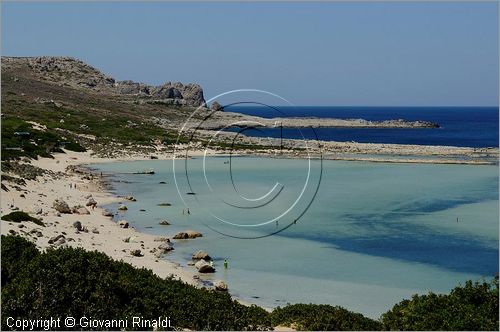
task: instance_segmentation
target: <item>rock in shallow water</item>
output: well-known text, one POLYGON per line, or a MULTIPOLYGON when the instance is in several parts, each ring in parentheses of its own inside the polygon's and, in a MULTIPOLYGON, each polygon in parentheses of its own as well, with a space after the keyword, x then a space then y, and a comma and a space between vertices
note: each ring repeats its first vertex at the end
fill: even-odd
POLYGON ((202 259, 206 261, 212 260, 208 253, 202 250, 196 251, 198 252, 193 253, 192 258, 194 260, 198 260, 202 259))
POLYGON ((127 206, 126 206, 122 204, 120 206, 119 204, 118 210, 123 211, 128 210, 127 206))
POLYGON ((198 272, 203 273, 211 273, 215 272, 215 268, 205 260, 199 260, 199 261, 195 263, 195 267, 197 268, 198 272))

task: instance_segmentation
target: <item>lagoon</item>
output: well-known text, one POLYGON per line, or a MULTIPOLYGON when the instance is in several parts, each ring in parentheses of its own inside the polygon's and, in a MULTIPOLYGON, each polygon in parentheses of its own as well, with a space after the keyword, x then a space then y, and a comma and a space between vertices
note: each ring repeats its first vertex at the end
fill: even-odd
MULTIPOLYGON (((498 271, 498 166, 445 165, 380 163, 244 157, 211 157, 175 161, 175 178, 173 160, 121 162, 91 165, 109 176, 116 195, 134 195, 138 202, 126 202, 129 210, 116 216, 114 220, 127 219, 138 231, 161 235, 172 235, 176 232, 193 229, 203 233, 202 239, 175 241, 175 251, 165 257, 186 266, 193 252, 203 249, 213 257, 217 273, 204 278, 208 280, 223 279, 229 284, 231 294, 245 301, 268 307, 300 302, 339 305, 375 318, 403 299, 415 293, 446 292, 467 279, 492 278, 498 271), (131 174, 151 167, 156 171, 154 175, 131 174), (160 219, 169 219, 170 226, 157 225, 160 219), (223 259, 228 259, 229 269, 223 269, 223 259), (157 206, 163 202, 172 203, 169 207, 157 206), (197 195, 185 195, 192 191, 197 195)), ((116 211, 117 203, 107 207, 116 211)))

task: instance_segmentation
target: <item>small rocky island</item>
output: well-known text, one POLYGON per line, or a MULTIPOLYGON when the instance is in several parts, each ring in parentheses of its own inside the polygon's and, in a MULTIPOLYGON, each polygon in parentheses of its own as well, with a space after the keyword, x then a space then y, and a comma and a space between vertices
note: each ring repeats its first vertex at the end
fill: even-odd
POLYGON ((199 129, 212 130, 217 130, 229 127, 266 127, 270 128, 274 127, 291 128, 302 128, 306 127, 321 128, 407 128, 411 129, 420 128, 439 128, 439 124, 427 121, 410 121, 401 119, 378 121, 371 121, 363 119, 347 119, 325 118, 301 117, 265 118, 230 112, 218 112, 202 123, 196 124, 199 129))

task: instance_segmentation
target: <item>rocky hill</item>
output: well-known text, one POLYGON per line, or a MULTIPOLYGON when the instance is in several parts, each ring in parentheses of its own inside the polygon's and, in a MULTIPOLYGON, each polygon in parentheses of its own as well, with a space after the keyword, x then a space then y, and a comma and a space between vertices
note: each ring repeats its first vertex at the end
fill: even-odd
POLYGON ((130 81, 118 81, 104 74, 95 68, 79 60, 69 57, 61 57, 44 56, 40 57, 2 57, 2 73, 15 73, 15 75, 27 76, 33 79, 72 88, 90 90, 94 92, 138 97, 142 101, 163 103, 168 105, 187 106, 198 106, 205 105, 204 97, 202 88, 197 84, 191 83, 187 84, 167 82, 162 85, 156 86, 130 81))

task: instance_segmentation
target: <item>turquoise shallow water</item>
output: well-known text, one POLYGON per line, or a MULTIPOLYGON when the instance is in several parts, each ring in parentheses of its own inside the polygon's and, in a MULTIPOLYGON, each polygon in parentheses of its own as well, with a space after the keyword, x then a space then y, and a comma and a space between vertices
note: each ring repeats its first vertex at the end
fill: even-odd
MULTIPOLYGON (((170 258, 185 266, 194 250, 204 249, 214 257, 217 273, 206 278, 227 280, 232 294, 250 302, 269 307, 298 302, 326 303, 340 305, 376 318, 397 302, 416 293, 447 292, 459 282, 493 276, 498 272, 498 166, 392 164, 336 161, 316 161, 288 159, 256 158, 221 158, 187 160, 187 173, 184 160, 177 160, 173 178, 173 161, 141 161, 92 165, 97 169, 111 175, 115 194, 136 196, 138 202, 126 202, 129 209, 123 216, 139 230, 154 234, 171 235, 178 231, 192 229, 202 232, 204 236, 195 240, 177 241, 170 258), (139 175, 130 173, 152 168, 156 171, 155 175, 139 175), (172 226, 158 226, 158 220, 168 218, 172 226), (183 214, 184 201, 190 209, 190 215, 183 214), (226 257, 230 268, 226 271, 221 265, 226 257), (159 202, 170 202, 172 207, 159 207, 159 202), (197 195, 185 195, 192 190, 197 195), (276 188, 265 196, 277 182, 276 188), (315 197, 318 181, 320 185, 315 197), (176 181, 182 197, 178 193, 176 181), (305 211, 304 215, 294 222, 305 211)), ((116 209, 115 203, 108 208, 116 209)))

